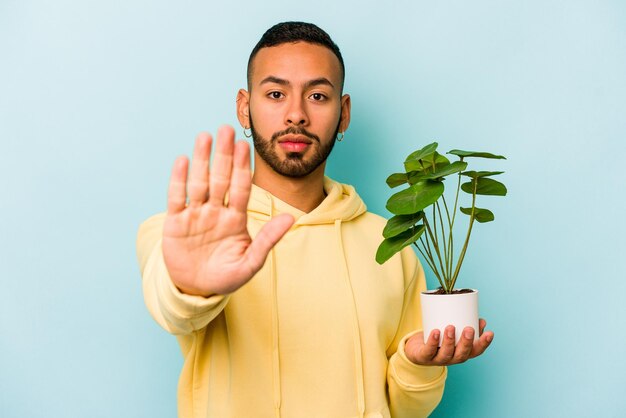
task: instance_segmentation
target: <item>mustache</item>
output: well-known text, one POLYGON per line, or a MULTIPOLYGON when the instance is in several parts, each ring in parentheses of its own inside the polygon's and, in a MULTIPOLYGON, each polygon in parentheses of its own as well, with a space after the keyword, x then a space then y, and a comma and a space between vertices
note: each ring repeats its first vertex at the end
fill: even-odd
POLYGON ((320 141, 318 136, 308 131, 304 128, 300 128, 291 126, 286 129, 282 131, 278 131, 272 135, 271 140, 272 142, 276 142, 279 137, 289 134, 296 135, 302 135, 307 137, 319 143, 320 141))

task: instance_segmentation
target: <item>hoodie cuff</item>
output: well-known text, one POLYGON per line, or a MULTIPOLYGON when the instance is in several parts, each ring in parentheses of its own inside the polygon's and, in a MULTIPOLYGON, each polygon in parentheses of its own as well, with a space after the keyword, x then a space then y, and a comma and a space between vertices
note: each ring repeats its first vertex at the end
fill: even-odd
POLYGON ((159 242, 159 250, 156 255, 159 257, 157 264, 161 274, 157 275, 157 290, 159 294, 159 298, 167 311, 175 318, 193 320, 199 317, 204 317, 210 313, 210 318, 202 318, 211 320, 215 316, 224 308, 230 297, 229 295, 214 295, 207 297, 186 294, 180 291, 172 281, 164 261, 162 252, 160 248, 161 243, 159 242))
POLYGON ((407 389, 422 389, 426 386, 430 386, 446 379, 447 375, 447 371, 446 367, 440 366, 425 366, 416 364, 410 361, 406 355, 405 350, 405 344, 407 340, 419 331, 418 330, 403 337, 398 346, 398 350, 392 357, 390 361, 390 371, 396 381, 407 389))
POLYGON ((192 318, 197 315, 207 311, 216 310, 220 311, 227 302, 228 295, 214 295, 207 297, 186 294, 181 292, 173 283, 168 274, 160 276, 163 282, 161 287, 162 291, 161 296, 172 312, 176 313, 180 318, 192 318))

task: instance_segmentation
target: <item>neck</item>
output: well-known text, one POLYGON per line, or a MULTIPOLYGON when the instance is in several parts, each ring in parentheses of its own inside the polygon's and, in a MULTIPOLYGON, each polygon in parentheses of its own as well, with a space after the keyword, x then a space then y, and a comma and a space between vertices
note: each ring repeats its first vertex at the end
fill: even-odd
POLYGON ((294 207, 306 213, 310 212, 318 206, 324 200, 325 196, 323 187, 325 162, 320 165, 317 169, 305 177, 297 178, 286 177, 276 172, 270 167, 255 153, 255 167, 252 179, 253 184, 269 192, 277 198, 294 207))

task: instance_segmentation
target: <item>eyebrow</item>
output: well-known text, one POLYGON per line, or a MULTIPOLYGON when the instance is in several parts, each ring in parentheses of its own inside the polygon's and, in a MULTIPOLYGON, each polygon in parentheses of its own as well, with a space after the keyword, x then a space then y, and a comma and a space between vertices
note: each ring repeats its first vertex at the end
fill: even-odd
MULTIPOLYGON (((321 77, 311 80, 307 81, 304 85, 305 89, 308 88, 321 85, 325 85, 329 86, 334 89, 334 85, 325 77, 321 77)), ((259 83, 262 85, 268 83, 273 83, 281 85, 287 86, 291 84, 288 80, 282 79, 275 76, 268 76, 259 83)))

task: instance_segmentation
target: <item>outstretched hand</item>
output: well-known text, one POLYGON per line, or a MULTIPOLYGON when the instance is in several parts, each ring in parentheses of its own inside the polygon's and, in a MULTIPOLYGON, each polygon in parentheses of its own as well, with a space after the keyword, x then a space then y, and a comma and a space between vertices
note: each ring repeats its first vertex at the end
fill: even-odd
POLYGON ((441 338, 439 330, 433 330, 429 336, 428 340, 424 344, 424 339, 423 332, 417 333, 407 340, 405 346, 405 354, 410 361, 416 364, 430 366, 447 366, 462 363, 469 359, 479 356, 487 349, 493 339, 494 335, 491 331, 484 332, 486 325, 486 321, 480 318, 479 325, 479 332, 480 338, 474 342, 474 329, 470 327, 465 328, 458 344, 455 346, 455 326, 447 326, 444 331, 443 341, 441 347, 439 347, 439 338, 441 338))
POLYGON ((253 241, 247 231, 247 206, 251 189, 250 151, 248 143, 244 141, 234 142, 234 130, 229 126, 223 126, 218 131, 213 165, 209 167, 212 139, 209 133, 200 133, 196 140, 189 176, 188 171, 189 160, 184 156, 177 158, 173 167, 169 186, 167 214, 164 225, 162 245, 164 260, 173 283, 184 293, 203 296, 233 292, 249 281, 262 266, 269 252, 295 222, 291 215, 279 215, 264 225, 253 241))

